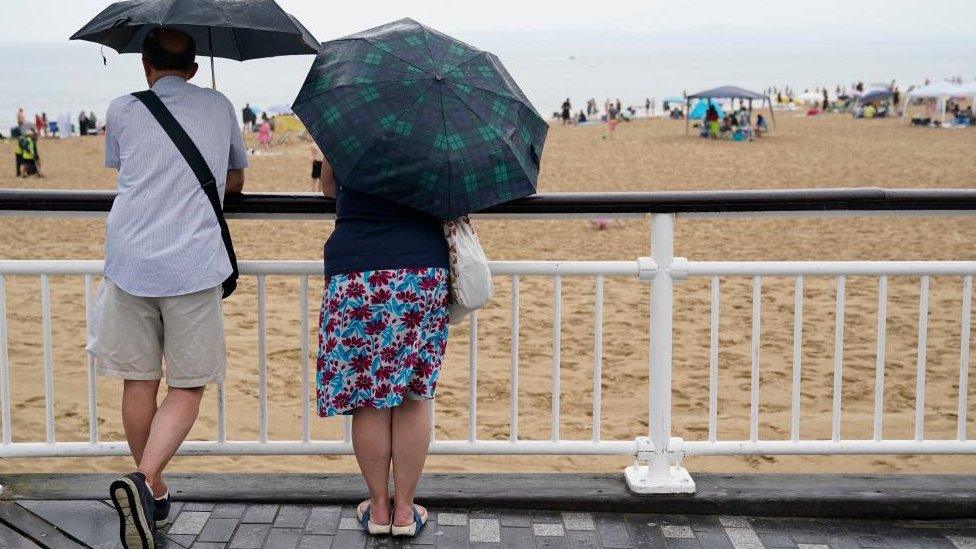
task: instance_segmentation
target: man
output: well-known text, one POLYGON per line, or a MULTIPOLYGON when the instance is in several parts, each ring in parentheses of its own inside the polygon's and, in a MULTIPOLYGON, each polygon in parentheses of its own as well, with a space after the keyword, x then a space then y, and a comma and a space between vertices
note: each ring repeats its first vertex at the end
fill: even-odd
POLYGON ((78 119, 79 133, 82 137, 88 135, 88 128, 89 124, 88 115, 82 110, 79 115, 78 119))
MULTIPOLYGON (((124 546, 154 548, 153 531, 166 523, 170 504, 167 486, 161 474, 195 422, 206 384, 223 382, 225 367, 225 347, 221 310, 221 283, 233 272, 214 211, 192 169, 144 103, 130 94, 112 101, 106 114, 105 165, 118 170, 118 193, 107 220, 105 280, 99 297, 99 314, 88 350, 96 357, 99 374, 124 379, 122 403, 123 429, 138 470, 114 481, 109 491, 120 517, 120 533, 124 546), (156 407, 164 356, 168 389, 165 399, 156 407)), ((190 36, 176 29, 158 28, 148 33, 143 44, 143 66, 147 83, 196 145, 214 176, 219 197, 242 191, 247 158, 234 107, 222 94, 187 83, 197 73, 196 45, 190 36)))
POLYGON ((242 119, 244 130, 249 132, 252 131, 257 120, 257 115, 251 107, 249 103, 247 103, 242 111, 242 119))

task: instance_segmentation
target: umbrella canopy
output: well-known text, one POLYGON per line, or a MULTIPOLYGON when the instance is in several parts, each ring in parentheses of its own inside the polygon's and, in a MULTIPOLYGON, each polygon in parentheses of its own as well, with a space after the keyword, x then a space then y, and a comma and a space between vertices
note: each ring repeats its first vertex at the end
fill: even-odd
POLYGON ((688 96, 689 99, 694 98, 739 99, 746 99, 759 100, 766 99, 765 95, 734 86, 724 86, 702 91, 688 96))
POLYGON ((534 193, 548 126, 495 55, 476 49, 408 18, 324 44, 292 108, 306 126, 332 165, 336 180, 344 186, 385 198, 447 220, 534 193))
POLYGON ((286 55, 313 54, 317 52, 318 43, 308 30, 286 12, 273 0, 135 0, 127 0, 110 5, 70 38, 98 43, 108 46, 120 53, 139 53, 144 39, 151 28, 162 26, 176 27, 188 33, 195 39, 198 55, 226 58, 240 61, 286 55))

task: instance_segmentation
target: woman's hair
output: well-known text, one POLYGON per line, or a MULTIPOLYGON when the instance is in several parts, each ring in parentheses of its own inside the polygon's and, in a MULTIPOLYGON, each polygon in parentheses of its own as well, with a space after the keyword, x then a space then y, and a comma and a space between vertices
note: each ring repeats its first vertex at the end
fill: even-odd
POLYGON ((168 27, 158 27, 150 30, 147 34, 142 45, 143 58, 147 60, 152 67, 158 70, 172 70, 189 71, 195 61, 196 51, 196 45, 193 37, 179 29, 168 27))

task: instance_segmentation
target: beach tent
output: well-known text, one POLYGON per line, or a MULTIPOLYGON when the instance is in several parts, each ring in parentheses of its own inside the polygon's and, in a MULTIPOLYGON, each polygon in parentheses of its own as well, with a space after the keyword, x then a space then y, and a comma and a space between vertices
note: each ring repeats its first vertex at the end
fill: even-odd
POLYGON ((969 98, 969 103, 975 107, 976 107, 976 80, 970 82, 964 82, 961 84, 959 84, 959 90, 965 97, 969 98))
MULTIPOLYGON (((750 119, 751 120, 753 101, 761 101, 768 106, 771 120, 775 128, 775 117, 773 112, 772 103, 769 97, 765 95, 734 86, 723 86, 689 95, 687 99, 687 106, 690 107, 691 99, 705 99, 712 100, 727 99, 732 100, 737 99, 747 102, 750 119)), ((690 120, 686 119, 686 134, 690 133, 690 120)))
POLYGON ((874 89, 870 89, 866 91, 857 98, 856 103, 860 105, 871 103, 875 101, 890 99, 894 96, 894 92, 887 88, 876 88, 874 89))
POLYGON ((704 100, 698 100, 692 109, 688 116, 689 119, 700 120, 704 119, 710 104, 716 108, 719 117, 724 117, 725 113, 721 105, 717 102, 710 100, 702 99, 704 100))
POLYGON ((976 107, 976 80, 971 82, 967 82, 959 85, 960 91, 962 94, 970 100, 970 105, 976 107))
POLYGON ((908 106, 913 100, 920 99, 925 99, 936 100, 942 123, 944 124, 947 107, 947 100, 959 97, 972 97, 974 92, 972 90, 968 91, 962 86, 948 81, 940 81, 915 89, 908 93, 906 107, 903 111, 902 118, 904 122, 908 110, 908 106))

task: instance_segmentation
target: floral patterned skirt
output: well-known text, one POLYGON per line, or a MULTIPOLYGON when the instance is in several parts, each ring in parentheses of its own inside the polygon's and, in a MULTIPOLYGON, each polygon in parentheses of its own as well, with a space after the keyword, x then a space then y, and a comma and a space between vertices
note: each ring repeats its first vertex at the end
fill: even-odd
POLYGON ((319 416, 326 417, 350 413, 360 408, 384 409, 399 406, 404 398, 432 400, 448 338, 448 271, 442 268, 425 268, 370 271, 332 276, 326 281, 319 323, 319 347, 317 365, 317 404, 319 416))

